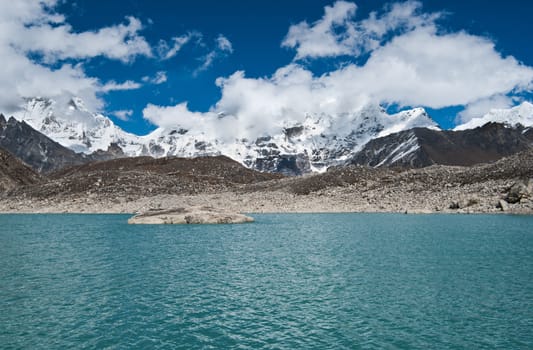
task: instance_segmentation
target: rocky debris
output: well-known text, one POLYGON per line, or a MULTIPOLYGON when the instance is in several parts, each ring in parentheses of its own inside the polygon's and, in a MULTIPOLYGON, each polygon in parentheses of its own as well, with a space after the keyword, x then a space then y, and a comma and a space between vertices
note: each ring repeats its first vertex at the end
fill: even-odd
POLYGON ((463 198, 460 200, 453 200, 449 206, 449 209, 455 210, 468 208, 476 205, 479 204, 479 199, 475 198, 463 198))
POLYGON ((304 153, 292 154, 293 155, 281 154, 276 149, 263 152, 261 156, 257 157, 250 165, 253 169, 263 172, 279 173, 288 176, 299 176, 311 172, 310 164, 308 155, 304 153))
POLYGON ((180 208, 165 210, 152 210, 138 214, 128 220, 128 224, 232 224, 253 222, 254 219, 243 214, 229 212, 224 210, 218 210, 208 206, 200 206, 198 207, 180 208))
MULTIPOLYGON (((417 213, 434 212, 457 213, 500 213, 497 202, 504 200, 515 182, 533 177, 533 151, 526 151, 492 163, 467 167, 438 165, 417 169, 372 168, 361 166, 335 167, 324 173, 297 177, 283 177, 271 174, 253 173, 243 176, 248 170, 230 164, 239 164, 223 158, 177 159, 173 158, 153 163, 154 159, 116 160, 99 164, 85 165, 46 180, 38 186, 27 186, 8 191, 0 201, 0 211, 79 212, 129 212, 145 211, 151 208, 173 208, 178 202, 186 206, 210 205, 238 212, 380 212, 417 213), (458 209, 449 209, 451 202, 458 202, 458 209)), ((524 197, 517 203, 508 205, 508 213, 533 214, 533 201, 524 197)))
POLYGON ((505 199, 507 202, 512 204, 520 202, 522 199, 526 199, 530 197, 531 193, 532 193, 533 181, 529 180, 515 182, 510 188, 508 193, 505 199))
POLYGON ((450 209, 454 210, 459 209, 461 208, 461 204, 457 201, 453 201, 449 206, 449 210, 450 209))
POLYGON ((0 193, 6 190, 10 190, 19 186, 29 185, 38 183, 41 179, 39 175, 35 172, 27 165, 22 162, 8 152, 0 148, 0 193))
POLYGON ((92 163, 65 169, 50 174, 46 180, 38 186, 31 186, 13 190, 11 196, 27 196, 33 198, 59 198, 80 196, 84 198, 90 196, 114 198, 124 197, 134 199, 144 196, 152 196, 166 194, 191 194, 219 192, 234 188, 239 185, 255 183, 284 177, 279 174, 260 173, 246 168, 237 162, 223 156, 216 157, 184 158, 173 157, 157 158, 145 157, 123 158, 100 162, 92 163))

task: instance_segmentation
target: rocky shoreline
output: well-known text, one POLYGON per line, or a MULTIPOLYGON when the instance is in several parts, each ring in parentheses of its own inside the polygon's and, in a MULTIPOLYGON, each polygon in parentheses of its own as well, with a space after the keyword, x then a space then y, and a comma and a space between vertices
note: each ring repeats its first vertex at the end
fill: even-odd
MULTIPOLYGON (((156 173, 152 168, 128 173, 121 162, 117 175, 110 170, 92 169, 81 172, 74 171, 65 176, 54 178, 44 183, 20 187, 5 193, 0 197, 0 212, 7 213, 136 213, 149 210, 208 205, 237 213, 293 213, 350 212, 433 213, 498 213, 533 214, 533 152, 529 151, 503 159, 497 162, 469 167, 447 166, 438 165, 419 169, 378 169, 360 166, 339 167, 322 174, 283 178, 266 176, 253 181, 249 175, 243 176, 240 168, 219 167, 216 176, 197 174, 156 173)), ((214 170, 210 167, 205 169, 205 174, 212 174, 214 170)))
POLYGON ((188 195, 162 194, 136 198, 115 198, 92 196, 70 198, 34 199, 5 199, 0 202, 0 212, 7 213, 135 213, 153 209, 173 208, 177 205, 186 207, 207 205, 243 213, 309 213, 354 212, 427 213, 500 213, 533 214, 533 203, 528 198, 512 204, 505 201, 507 188, 513 185, 503 181, 490 181, 485 183, 443 188, 440 192, 429 188, 425 190, 413 191, 413 186, 407 186, 400 191, 396 188, 376 189, 359 188, 355 185, 344 187, 328 188, 307 194, 295 194, 283 190, 269 191, 229 191, 188 195), (507 204, 502 207, 502 201, 507 204))

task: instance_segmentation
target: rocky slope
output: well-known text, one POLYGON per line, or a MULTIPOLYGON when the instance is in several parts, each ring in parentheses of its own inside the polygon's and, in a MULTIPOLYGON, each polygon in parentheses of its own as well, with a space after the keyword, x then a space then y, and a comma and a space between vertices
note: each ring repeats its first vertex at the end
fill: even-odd
POLYGON ((40 176, 29 167, 5 150, 0 147, 0 192, 13 189, 20 186, 36 184, 41 180, 40 176))
POLYGON ((123 158, 106 161, 90 163, 60 170, 49 175, 46 181, 36 186, 30 186, 13 190, 8 196, 25 196, 51 200, 78 196, 95 198, 101 196, 108 198, 120 198, 124 201, 129 199, 168 193, 193 194, 205 192, 215 192, 230 189, 240 184, 247 184, 281 178, 278 174, 261 173, 244 167, 237 162, 223 156, 212 157, 188 158, 167 157, 155 159, 151 157, 141 157, 123 158))
POLYGON ((422 128, 417 128, 374 139, 367 143, 362 150, 355 155, 348 163, 353 164, 366 165, 374 167, 423 167, 435 164, 452 165, 470 165, 491 162, 516 153, 533 148, 533 129, 525 128, 521 126, 511 127, 498 123, 489 122, 483 126, 459 131, 451 131, 433 130, 422 128))
POLYGON ((23 121, 21 123, 11 116, 7 122, 3 115, 0 115, 0 146, 9 151, 37 171, 46 173, 66 166, 80 164, 84 162, 84 156, 80 155, 56 142, 39 132, 23 121))
MULTIPOLYGON (((165 172, 164 167, 158 172, 126 170, 117 164, 116 172, 99 173, 97 169, 91 170, 76 170, 71 174, 58 175, 58 179, 50 179, 41 185, 20 187, 4 194, 0 199, 0 211, 29 212, 133 212, 180 206, 210 205, 238 212, 406 212, 490 213, 503 212, 533 214, 533 150, 528 150, 492 163, 467 167, 435 165, 417 169, 374 168, 359 166, 335 167, 324 173, 298 177, 276 178, 261 177, 270 174, 250 173, 240 180, 233 181, 231 176, 241 174, 242 167, 229 172, 224 171, 217 176, 197 176, 204 173, 200 169, 213 162, 211 158, 196 160, 204 165, 189 173, 192 177, 165 172)), ((224 163, 232 161, 225 159, 220 159, 224 163)), ((143 168, 143 159, 138 167, 143 168)))
POLYGON ((4 116, 0 114, 0 146, 11 153, 30 166, 36 171, 42 173, 48 173, 62 168, 86 163, 101 160, 123 157, 124 155, 121 149, 115 144, 110 144, 106 151, 98 150, 91 154, 77 153, 53 140, 36 130, 24 121, 19 121, 12 117, 6 120, 4 116))

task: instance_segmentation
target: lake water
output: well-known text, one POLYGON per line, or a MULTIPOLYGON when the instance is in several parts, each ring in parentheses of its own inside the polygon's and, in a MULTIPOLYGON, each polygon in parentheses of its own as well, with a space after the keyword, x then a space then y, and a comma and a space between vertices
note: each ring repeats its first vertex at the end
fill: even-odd
POLYGON ((256 223, 240 225, 196 226, 135 226, 126 224, 127 215, 0 215, 0 349, 70 349, 74 348, 147 349, 207 349, 211 348, 280 349, 533 349, 533 217, 493 215, 303 214, 255 215, 256 223))

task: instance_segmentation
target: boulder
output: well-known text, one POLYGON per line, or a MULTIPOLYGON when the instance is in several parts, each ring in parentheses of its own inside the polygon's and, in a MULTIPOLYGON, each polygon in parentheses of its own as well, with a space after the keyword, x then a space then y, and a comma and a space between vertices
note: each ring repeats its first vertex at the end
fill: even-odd
POLYGON ((531 190, 532 185, 530 180, 526 181, 519 181, 514 183, 509 190, 509 191, 506 198, 505 198, 507 202, 512 204, 520 202, 521 199, 529 197, 531 193, 532 189, 531 190))
POLYGON ((456 210, 461 208, 462 207, 460 202, 458 201, 452 201, 449 206, 449 209, 456 210))
POLYGON ((501 199, 502 200, 499 200, 496 206, 498 208, 502 210, 500 211, 508 211, 509 209, 509 205, 505 200, 501 199))
POLYGON ((198 207, 180 208, 161 210, 150 210, 146 212, 140 213, 132 217, 128 221, 129 224, 229 224, 253 222, 254 219, 243 214, 228 212, 223 210, 219 210, 206 206, 196 206, 198 207))

